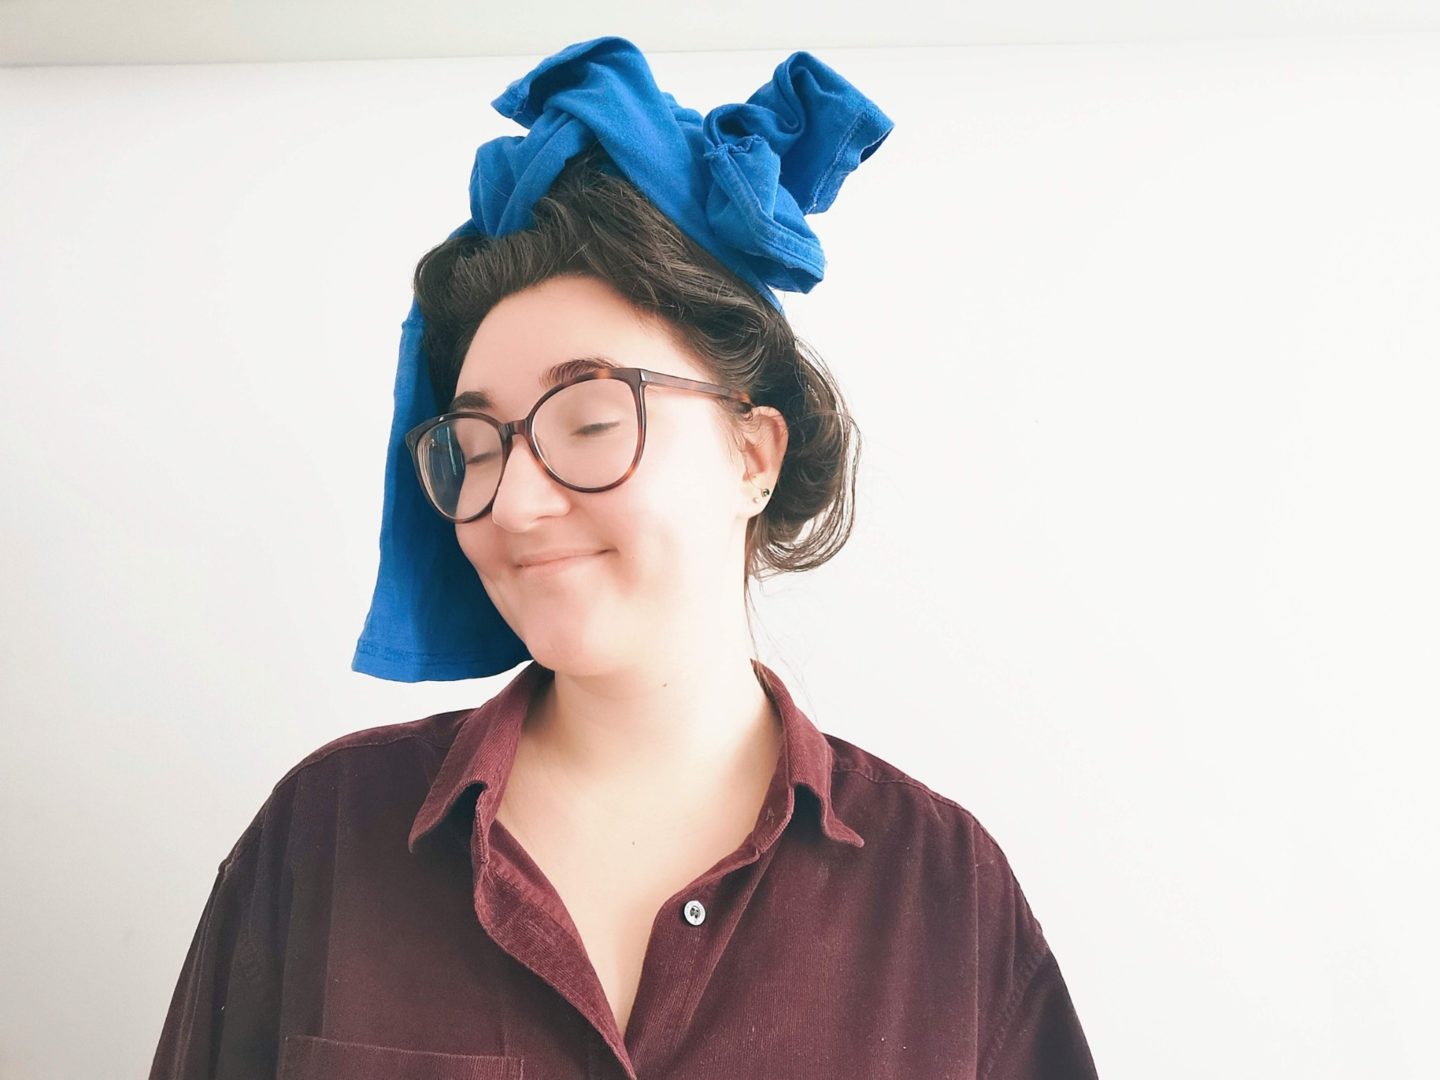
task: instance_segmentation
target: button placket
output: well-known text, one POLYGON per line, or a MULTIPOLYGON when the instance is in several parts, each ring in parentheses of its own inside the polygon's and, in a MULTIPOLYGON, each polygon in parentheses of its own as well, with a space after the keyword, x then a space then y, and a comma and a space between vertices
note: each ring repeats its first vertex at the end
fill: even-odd
POLYGON ((625 1034, 632 1061, 641 1076, 669 1075, 667 1063, 683 1036, 690 1011, 689 1000, 696 992, 694 973, 712 967, 717 940, 712 930, 718 930, 723 920, 714 905, 713 882, 692 882, 693 889, 671 897, 657 913, 630 1022, 625 1034))

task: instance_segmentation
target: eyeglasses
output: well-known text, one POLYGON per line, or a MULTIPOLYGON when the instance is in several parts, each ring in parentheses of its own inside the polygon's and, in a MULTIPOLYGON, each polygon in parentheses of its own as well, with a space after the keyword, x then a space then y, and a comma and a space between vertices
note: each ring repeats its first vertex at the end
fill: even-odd
POLYGON ((525 418, 505 424, 484 413, 466 410, 446 413, 423 422, 404 436, 422 488, 433 507, 450 522, 466 523, 484 516, 491 508, 516 436, 523 438, 548 475, 562 485, 577 492, 598 492, 617 487, 633 474, 643 454, 646 432, 645 388, 652 385, 700 392, 742 404, 747 412, 755 406, 747 393, 704 382, 644 369, 619 367, 589 371, 555 386, 542 395, 525 418))

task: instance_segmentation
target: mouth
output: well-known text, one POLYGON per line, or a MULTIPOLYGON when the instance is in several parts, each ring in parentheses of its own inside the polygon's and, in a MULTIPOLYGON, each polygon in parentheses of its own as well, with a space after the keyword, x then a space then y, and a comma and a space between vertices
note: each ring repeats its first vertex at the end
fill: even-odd
POLYGON ((532 564, 518 566, 517 571, 522 578, 544 577, 564 572, 566 570, 593 561, 608 552, 602 551, 592 553, 570 556, 532 564))

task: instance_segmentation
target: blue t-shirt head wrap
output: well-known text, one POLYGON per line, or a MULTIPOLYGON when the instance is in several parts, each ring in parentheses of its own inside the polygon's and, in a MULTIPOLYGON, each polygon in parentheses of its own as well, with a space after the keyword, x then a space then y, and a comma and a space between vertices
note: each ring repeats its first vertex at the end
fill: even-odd
MULTIPOLYGON (((603 37, 570 46, 543 61, 492 102, 497 111, 528 128, 528 135, 498 137, 479 146, 470 182, 471 218, 450 235, 503 235, 531 225, 533 205, 547 192, 568 160, 599 141, 620 172, 694 241, 780 309, 774 289, 806 293, 823 277, 826 260, 804 216, 828 209, 845 177, 881 145, 894 123, 844 78, 809 53, 796 51, 746 102, 718 106, 703 117, 658 88, 643 54, 627 39, 603 37)), ((449 404, 436 401, 421 348, 423 319, 414 300, 402 329, 386 470, 377 583, 351 668, 393 681, 454 680, 500 674, 531 658, 524 644, 500 616, 455 539, 454 527, 426 502, 403 439, 405 433, 449 404)))

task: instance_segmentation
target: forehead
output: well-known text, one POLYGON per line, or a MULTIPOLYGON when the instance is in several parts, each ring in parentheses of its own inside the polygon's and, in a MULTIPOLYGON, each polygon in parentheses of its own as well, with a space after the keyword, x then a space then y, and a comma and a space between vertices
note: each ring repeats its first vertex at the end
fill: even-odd
POLYGON ((504 298, 483 319, 470 343, 456 383, 456 395, 465 394, 472 405, 482 399, 502 411, 521 411, 549 386, 595 366, 643 367, 692 378, 707 379, 707 373, 679 344, 663 322, 633 306, 608 283, 593 278, 567 277, 552 279, 504 298))

